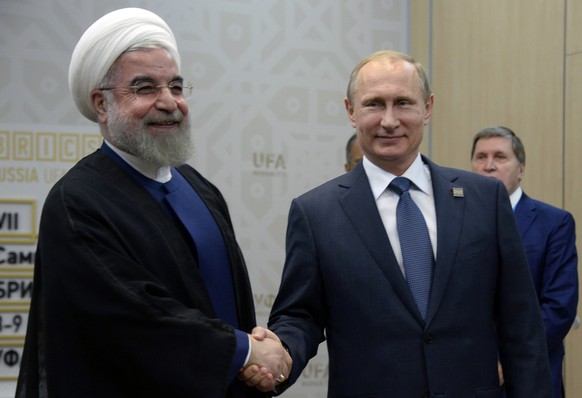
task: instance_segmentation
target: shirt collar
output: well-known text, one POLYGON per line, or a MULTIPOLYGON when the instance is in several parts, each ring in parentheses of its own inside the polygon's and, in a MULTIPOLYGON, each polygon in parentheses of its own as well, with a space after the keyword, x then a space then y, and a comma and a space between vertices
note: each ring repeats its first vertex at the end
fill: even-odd
POLYGON ((518 203, 522 196, 523 192, 522 188, 518 186, 518 187, 510 196, 510 200, 512 208, 515 212, 515 209, 518 203))
MULTIPOLYGON (((397 176, 382 169, 371 162, 364 156, 362 160, 363 166, 369 181, 374 198, 378 199, 380 195, 384 192, 391 181, 397 176)), ((431 190, 430 183, 431 185, 430 173, 428 169, 428 166, 423 163, 421 155, 419 153, 414 161, 402 176, 411 180, 412 182, 418 189, 426 194, 430 194, 431 190)))
POLYGON ((119 156, 132 167, 143 175, 158 182, 164 183, 168 181, 172 178, 171 173, 171 167, 169 166, 155 167, 141 159, 118 148, 108 141, 104 140, 105 143, 119 156))

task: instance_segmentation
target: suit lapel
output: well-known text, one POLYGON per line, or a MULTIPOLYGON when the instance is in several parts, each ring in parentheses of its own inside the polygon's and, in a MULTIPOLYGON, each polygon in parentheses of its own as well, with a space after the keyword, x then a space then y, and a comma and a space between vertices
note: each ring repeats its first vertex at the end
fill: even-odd
POLYGON ((457 175, 445 173, 443 169, 423 157, 423 159, 430 167, 437 221, 437 256, 429 306, 429 311, 427 317, 427 323, 433 317, 443 297, 454 264, 462 227, 465 202, 464 196, 458 188, 463 188, 462 186, 454 185, 457 175))
POLYGON ((520 232, 520 235, 523 240, 528 230, 533 223, 536 217, 536 210, 535 203, 523 192, 522 196, 517 205, 514 213, 517 221, 520 232))
POLYGON ((360 163, 357 168, 340 181, 340 186, 347 189, 339 198, 340 205, 353 226, 355 231, 360 237, 397 294, 411 313, 415 315, 419 322, 424 322, 416 305, 393 252, 377 208, 365 171, 360 163))

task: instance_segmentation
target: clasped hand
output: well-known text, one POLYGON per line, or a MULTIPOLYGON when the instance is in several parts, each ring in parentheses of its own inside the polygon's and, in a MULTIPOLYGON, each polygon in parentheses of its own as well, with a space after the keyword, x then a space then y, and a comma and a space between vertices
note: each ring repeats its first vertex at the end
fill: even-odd
POLYGON ((262 327, 255 327, 251 334, 251 352, 249 360, 247 364, 239 373, 239 379, 243 381, 247 386, 254 387, 263 392, 272 391, 279 384, 289 377, 292 365, 292 360, 289 354, 275 333, 262 327))

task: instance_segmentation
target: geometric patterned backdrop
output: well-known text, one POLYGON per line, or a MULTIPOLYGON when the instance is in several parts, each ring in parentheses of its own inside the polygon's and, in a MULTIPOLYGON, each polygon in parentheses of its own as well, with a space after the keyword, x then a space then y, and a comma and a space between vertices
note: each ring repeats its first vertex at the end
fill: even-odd
MULTIPOLYGON (((169 0, 134 1, 104 0, 0 0, 0 323, 14 327, 0 329, 0 381, 0 397, 12 396, 28 301, 38 215, 49 188, 75 161, 101 144, 98 127, 81 116, 70 98, 67 81, 68 65, 73 48, 85 29, 100 16, 114 9, 131 6, 150 9, 166 20, 175 33, 182 56, 182 75, 194 83, 195 90, 189 104, 197 151, 189 162, 220 188, 229 205, 237 236, 249 268, 259 323, 264 326, 278 285, 284 259, 284 236, 290 199, 343 172, 345 142, 352 133, 343 103, 349 73, 361 57, 381 48, 409 52, 409 6, 407 0, 169 0)), ((308 398, 325 396, 327 384, 327 357, 324 343, 317 357, 312 360, 297 383, 284 396, 308 398)))

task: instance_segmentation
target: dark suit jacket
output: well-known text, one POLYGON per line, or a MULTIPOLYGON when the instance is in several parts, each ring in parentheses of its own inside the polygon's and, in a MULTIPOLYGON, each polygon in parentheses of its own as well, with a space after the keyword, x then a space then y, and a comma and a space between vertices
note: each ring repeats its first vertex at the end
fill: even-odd
POLYGON ((575 243, 575 223, 573 217, 568 212, 531 198, 524 193, 516 206, 515 214, 523 243, 526 251, 538 298, 546 332, 546 336, 552 371, 555 396, 561 396, 562 376, 562 364, 564 353, 563 340, 570 329, 576 315, 578 295, 577 254, 575 243))
MULTIPOLYGON (((198 268, 189 239, 155 199, 109 156, 98 151, 79 162, 53 187, 45 202, 41 219, 28 330, 17 393, 18 397, 73 397, 94 398, 161 397, 226 397, 229 382, 227 376, 235 350, 236 342, 233 328, 216 318, 211 300, 198 268)), ((209 208, 222 232, 231 262, 241 328, 248 332, 256 325, 251 290, 245 264, 235 238, 226 204, 218 190, 188 165, 178 169, 198 192, 209 208)))
POLYGON ((329 357, 329 397, 388 397, 392 398, 439 397, 498 397, 500 393, 497 371, 498 354, 503 364, 510 397, 543 398, 550 397, 550 379, 542 323, 524 251, 506 191, 501 183, 469 172, 440 167, 423 158, 430 166, 436 209, 438 242, 436 264, 427 321, 423 321, 393 253, 375 203, 363 166, 359 164, 353 171, 328 182, 292 201, 288 222, 286 258, 280 289, 272 310, 269 325, 287 345, 294 360, 290 383, 296 380, 309 359, 316 354, 318 344, 327 338, 329 357), (453 195, 453 188, 462 188, 463 196, 453 195))

